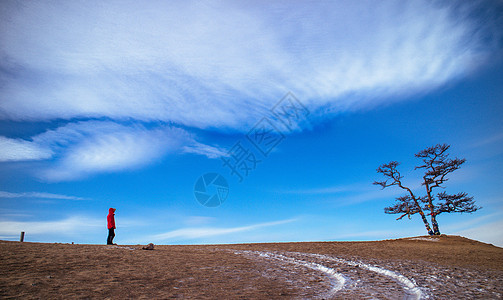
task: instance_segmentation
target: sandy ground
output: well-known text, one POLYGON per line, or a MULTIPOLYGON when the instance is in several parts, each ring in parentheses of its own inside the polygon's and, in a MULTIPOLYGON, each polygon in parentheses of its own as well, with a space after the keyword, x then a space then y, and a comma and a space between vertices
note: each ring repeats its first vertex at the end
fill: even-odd
POLYGON ((0 298, 38 299, 99 298, 149 298, 274 299, 278 298, 317 299, 458 299, 464 298, 503 299, 503 249, 490 245, 455 236, 443 236, 438 238, 421 237, 375 242, 323 242, 185 246, 156 246, 154 251, 140 250, 141 246, 117 246, 26 243, 0 241, 0 298))

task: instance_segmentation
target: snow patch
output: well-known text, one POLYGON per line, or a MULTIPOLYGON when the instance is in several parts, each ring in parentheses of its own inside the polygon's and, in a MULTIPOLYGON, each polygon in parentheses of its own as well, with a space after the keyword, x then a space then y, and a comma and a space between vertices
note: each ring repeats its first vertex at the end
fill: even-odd
POLYGON ((330 280, 332 288, 328 293, 327 297, 332 297, 337 292, 343 288, 346 282, 345 278, 342 274, 338 273, 333 269, 323 265, 317 263, 300 260, 283 255, 269 252, 253 251, 234 251, 235 254, 240 254, 257 255, 264 258, 278 260, 284 262, 306 267, 315 270, 319 271, 325 274, 330 280))
MULTIPOLYGON (((416 284, 414 280, 408 278, 401 274, 387 269, 357 261, 352 261, 320 254, 293 252, 285 252, 289 254, 300 256, 316 258, 322 260, 335 262, 341 264, 358 267, 391 278, 400 284, 403 288, 408 296, 407 299, 417 299, 428 298, 428 295, 423 294, 420 288, 416 284)), ((332 288, 326 296, 331 297, 343 288, 346 283, 346 279, 342 274, 338 273, 334 269, 318 263, 302 260, 276 253, 261 251, 240 251, 234 250, 234 254, 240 254, 255 255, 263 258, 276 260, 302 266, 319 271, 327 275, 331 282, 332 288)))
POLYGON ((106 250, 107 248, 107 250, 116 249, 121 249, 132 250, 130 251, 136 250, 136 249, 129 247, 122 246, 118 246, 114 245, 115 246, 107 246, 106 250))
POLYGON ((351 261, 320 254, 316 254, 300 253, 292 252, 292 254, 298 254, 310 256, 337 262, 343 264, 360 267, 368 270, 391 278, 397 281, 404 286, 405 290, 412 296, 416 299, 421 299, 423 296, 421 291, 417 285, 410 279, 396 272, 375 266, 374 266, 360 262, 351 261))
POLYGON ((410 238, 407 240, 418 240, 422 241, 437 242, 440 240, 437 238, 420 237, 416 237, 414 238, 410 238))

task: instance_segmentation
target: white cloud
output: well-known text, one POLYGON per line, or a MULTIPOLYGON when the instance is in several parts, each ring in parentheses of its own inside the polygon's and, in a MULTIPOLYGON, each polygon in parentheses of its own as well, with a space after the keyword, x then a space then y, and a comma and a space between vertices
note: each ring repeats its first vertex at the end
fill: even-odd
MULTIPOLYGON (((204 155, 211 159, 226 155, 218 145, 203 145, 188 133, 192 127, 246 131, 290 90, 308 107, 315 119, 345 110, 371 107, 386 101, 395 101, 406 94, 427 92, 478 68, 497 46, 481 42, 496 39, 501 33, 495 31, 491 20, 483 24, 467 17, 473 8, 469 4, 440 4, 429 2, 390 1, 341 1, 309 3, 210 2, 188 1, 174 2, 152 1, 147 5, 135 1, 26 3, 1 2, 0 10, 0 120, 72 120, 76 118, 103 118, 110 121, 73 122, 25 140, 0 137, 0 161, 51 160, 37 176, 50 181, 72 180, 98 173, 143 167, 174 151, 204 155), (168 125, 147 125, 159 120, 168 125), (456 9, 460 5, 467 9, 456 9)), ((374 193, 346 201, 356 202, 374 198, 374 193)))
MULTIPOLYGON (((339 206, 344 206, 357 204, 365 202, 385 199, 389 200, 382 205, 391 204, 396 197, 407 194, 407 191, 398 187, 394 186, 383 189, 380 187, 372 184, 372 180, 370 179, 366 182, 360 182, 344 185, 337 185, 324 187, 306 188, 302 189, 284 190, 278 191, 282 193, 293 194, 307 194, 325 196, 329 197, 329 201, 339 206)), ((412 191, 417 195, 423 195, 423 190, 420 180, 409 179, 404 185, 411 188, 412 191)), ((375 179, 380 180, 377 175, 375 179)))
MULTIPOLYGON (((501 247, 503 247, 503 222, 501 219, 501 212, 498 212, 479 217, 466 221, 454 223, 440 224, 440 228, 443 233, 449 235, 458 235, 479 241, 492 244, 501 247)), ((389 230, 382 228, 376 228, 370 231, 355 231, 337 235, 332 239, 341 240, 377 240, 399 238, 426 235, 424 226, 419 226, 419 218, 413 222, 415 223, 403 224, 400 227, 389 230)))
POLYGON ((42 178, 52 181, 75 179, 95 173, 137 168, 148 164, 170 152, 179 148, 182 140, 188 138, 188 134, 179 128, 165 127, 150 129, 141 126, 125 126, 111 122, 80 122, 75 124, 71 124, 40 135, 36 139, 56 145, 66 144, 59 160, 52 166, 38 174, 42 178))
POLYGON ((30 235, 49 234, 63 234, 70 235, 80 233, 86 233, 100 227, 104 227, 104 220, 93 219, 82 217, 71 217, 66 219, 54 221, 37 221, 29 222, 0 220, 0 235, 7 236, 19 236, 20 232, 23 231, 30 235))
POLYGON ((152 236, 152 239, 161 241, 170 239, 173 240, 184 240, 197 239, 215 236, 219 236, 248 231, 252 231, 258 229, 267 227, 280 225, 296 221, 296 219, 287 219, 289 220, 274 221, 276 222, 261 223, 252 225, 236 227, 219 228, 217 227, 191 227, 179 229, 156 235, 152 236))
POLYGON ((11 193, 13 192, 0 191, 0 198, 35 198, 52 199, 73 200, 84 200, 87 198, 57 194, 41 192, 33 192, 11 193))
POLYGON ((501 142, 503 139, 503 133, 499 132, 498 133, 492 134, 488 136, 480 138, 472 143, 470 145, 471 148, 478 148, 478 147, 490 145, 501 142))
POLYGON ((491 213, 482 215, 477 217, 466 215, 462 221, 449 223, 444 226, 441 226, 442 231, 449 234, 461 235, 473 239, 497 245, 503 248, 503 230, 501 230, 503 222, 502 220, 503 212, 499 209, 493 209, 491 213))
POLYGON ((480 36, 487 37, 494 33, 481 30, 478 24, 450 6, 427 1, 340 1, 311 3, 303 2, 248 3, 240 2, 172 2, 152 1, 147 5, 134 1, 97 3, 87 2, 58 2, 2 3, 0 23, 0 51, 3 58, 0 67, 6 71, 1 74, 0 119, 39 120, 81 117, 108 117, 114 119, 161 120, 191 127, 227 127, 245 131, 277 101, 290 90, 313 111, 323 108, 320 114, 375 105, 384 101, 384 97, 428 91, 471 71, 484 62, 485 55, 492 50, 481 43, 480 36))
POLYGON ((30 152, 39 154, 20 154, 13 145, 0 149, 0 157, 15 157, 18 161, 34 159, 41 160, 52 158, 47 167, 42 170, 37 170, 37 176, 43 179, 51 181, 57 181, 78 179, 96 173, 117 171, 142 167, 160 159, 167 154, 175 152, 192 153, 214 158, 224 155, 224 151, 212 146, 205 145, 195 140, 191 134, 181 128, 165 125, 151 125, 149 129, 143 125, 133 124, 122 124, 111 121, 82 121, 68 124, 32 137, 32 141, 16 140, 17 144, 27 144, 34 150, 30 152), (44 150, 47 155, 42 155, 44 150))
POLYGON ((20 139, 13 139, 0 136, 0 162, 11 161, 39 160, 44 159, 48 159, 52 157, 53 153, 51 149, 45 148, 33 142, 28 141, 20 139))
POLYGON ((459 235, 476 240, 488 243, 501 247, 503 247, 503 230, 500 229, 503 228, 503 220, 500 220, 481 225, 467 229, 455 232, 453 234, 459 235))
POLYGON ((196 154, 208 156, 206 157, 210 158, 216 158, 228 156, 226 150, 221 148, 203 144, 196 141, 194 141, 191 145, 185 146, 183 148, 183 152, 196 154))
POLYGON ((481 160, 485 160, 494 157, 500 156, 503 152, 503 133, 500 133, 501 129, 498 128, 496 133, 492 133, 485 136, 479 136, 473 139, 466 144, 464 150, 473 152, 475 150, 478 154, 476 159, 481 160))
POLYGON ((411 228, 407 228, 387 230, 383 229, 382 230, 362 231, 352 232, 338 235, 333 239, 342 240, 348 239, 353 240, 362 240, 360 239, 369 240, 379 240, 400 238, 412 236, 417 236, 424 235, 425 233, 424 229, 420 229, 419 227, 415 227, 411 228))

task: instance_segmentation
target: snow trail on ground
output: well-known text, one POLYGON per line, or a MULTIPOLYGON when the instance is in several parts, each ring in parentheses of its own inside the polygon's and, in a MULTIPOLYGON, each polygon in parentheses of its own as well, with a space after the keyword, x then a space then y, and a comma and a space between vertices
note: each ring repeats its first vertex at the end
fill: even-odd
POLYGON ((115 245, 113 246, 108 246, 107 244, 107 248, 108 250, 113 249, 122 249, 133 250, 137 250, 135 249, 130 247, 120 246, 115 245))
POLYGON ((434 238, 420 237, 416 237, 414 238, 409 238, 406 240, 416 240, 425 241, 434 242, 438 242, 439 240, 438 238, 434 238))
POLYGON ((306 267, 315 270, 319 271, 327 275, 330 280, 331 286, 332 284, 332 289, 327 293, 326 297, 331 297, 335 295, 335 293, 342 289, 344 287, 346 280, 342 274, 338 273, 333 269, 329 267, 316 263, 300 260, 283 255, 270 252, 256 251, 234 251, 235 254, 247 254, 258 255, 259 257, 263 257, 267 259, 273 259, 289 263, 306 267))
POLYGON ((421 299, 423 295, 421 291, 417 285, 413 281, 402 275, 396 272, 375 266, 374 266, 360 262, 351 261, 329 256, 325 255, 317 254, 304 253, 294 252, 289 252, 292 254, 305 255, 318 258, 327 260, 358 267, 389 277, 397 281, 404 286, 404 290, 416 299, 421 299))
MULTIPOLYGON (((320 254, 296 252, 286 252, 285 254, 315 258, 327 261, 331 261, 342 264, 358 267, 390 278, 398 282, 409 296, 408 298, 416 299, 427 298, 427 295, 424 295, 418 286, 410 279, 399 273, 383 268, 361 262, 353 261, 320 254)), ((276 253, 261 251, 234 251, 235 254, 241 254, 256 255, 268 259, 273 259, 306 267, 319 271, 327 275, 331 279, 332 288, 327 296, 332 297, 339 291, 344 288, 346 281, 345 277, 334 269, 321 264, 302 260, 276 253)))

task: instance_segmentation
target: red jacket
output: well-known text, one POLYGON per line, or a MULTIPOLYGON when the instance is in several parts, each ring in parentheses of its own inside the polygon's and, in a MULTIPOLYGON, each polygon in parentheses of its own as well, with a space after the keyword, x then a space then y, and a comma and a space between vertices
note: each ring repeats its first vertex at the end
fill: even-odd
POLYGON ((109 213, 107 217, 108 229, 114 228, 113 229, 117 228, 115 226, 114 212, 115 210, 114 208, 110 208, 109 211, 109 213))

